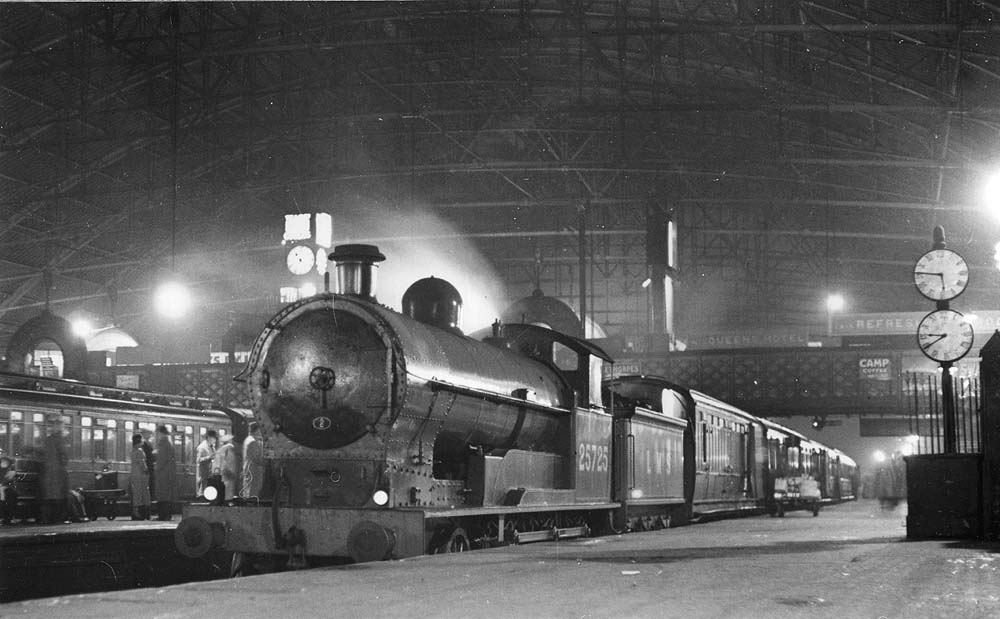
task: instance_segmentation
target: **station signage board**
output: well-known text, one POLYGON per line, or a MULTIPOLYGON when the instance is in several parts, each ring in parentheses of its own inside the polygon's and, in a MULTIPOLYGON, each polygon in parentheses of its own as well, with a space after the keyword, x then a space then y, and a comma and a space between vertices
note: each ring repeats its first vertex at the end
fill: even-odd
POLYGON ((861 356, 858 362, 859 374, 859 378, 863 380, 882 381, 891 381, 893 378, 893 369, 892 359, 887 356, 861 356))

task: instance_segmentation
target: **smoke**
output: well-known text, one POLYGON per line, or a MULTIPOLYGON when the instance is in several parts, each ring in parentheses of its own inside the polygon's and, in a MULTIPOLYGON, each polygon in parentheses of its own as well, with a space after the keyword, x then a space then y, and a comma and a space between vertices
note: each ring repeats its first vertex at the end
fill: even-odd
POLYGON ((379 265, 377 280, 377 298, 381 303, 399 311, 405 290, 415 281, 430 276, 446 280, 456 287, 464 300, 461 329, 468 333, 489 325, 500 316, 501 309, 507 305, 504 285, 492 266, 458 230, 434 214, 419 208, 401 212, 374 204, 351 215, 334 214, 334 244, 360 243, 377 245, 387 259, 379 265))

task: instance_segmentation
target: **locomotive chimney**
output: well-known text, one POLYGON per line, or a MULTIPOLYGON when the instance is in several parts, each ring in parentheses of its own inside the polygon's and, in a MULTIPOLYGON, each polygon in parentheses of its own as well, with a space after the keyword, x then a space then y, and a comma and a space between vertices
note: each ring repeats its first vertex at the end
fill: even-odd
POLYGON ((386 259, 377 246, 361 244, 347 244, 336 246, 328 258, 335 262, 337 293, 344 295, 358 296, 375 301, 376 284, 378 263, 386 259))

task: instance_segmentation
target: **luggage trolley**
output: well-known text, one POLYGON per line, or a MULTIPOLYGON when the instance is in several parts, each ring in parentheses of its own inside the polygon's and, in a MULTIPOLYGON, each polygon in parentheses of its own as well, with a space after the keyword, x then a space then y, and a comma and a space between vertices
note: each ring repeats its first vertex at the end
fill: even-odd
POLYGON ((786 511, 797 510, 811 510, 814 517, 819 515, 821 496, 818 482, 810 477, 775 478, 773 499, 774 498, 775 509, 771 512, 771 516, 784 517, 786 511))
POLYGON ((83 494, 86 514, 92 520, 97 520, 102 513, 109 520, 114 520, 117 516, 117 506, 119 499, 125 496, 125 489, 118 488, 118 471, 103 471, 94 474, 94 489, 82 489, 81 493, 83 494))

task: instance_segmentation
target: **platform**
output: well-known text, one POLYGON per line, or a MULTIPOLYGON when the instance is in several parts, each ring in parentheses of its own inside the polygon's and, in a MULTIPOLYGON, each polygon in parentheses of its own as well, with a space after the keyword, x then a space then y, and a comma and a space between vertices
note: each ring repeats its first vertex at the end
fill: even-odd
POLYGON ((219 578, 228 574, 228 565, 217 567, 209 560, 190 560, 179 555, 174 548, 173 533, 180 518, 171 522, 149 521, 134 521, 129 518, 110 520, 101 520, 41 525, 35 524, 0 525, 0 617, 5 616, 4 603, 12 603, 18 600, 71 593, 124 590, 219 578))
POLYGON ((906 541, 905 507, 883 513, 875 500, 825 507, 816 518, 809 512, 790 512, 783 519, 763 516, 713 522, 660 531, 506 547, 496 549, 146 589, 26 601, 0 606, 1 616, 50 618, 163 617, 335 616, 340 617, 812 617, 960 618, 1000 616, 1000 546, 959 541, 906 541))

